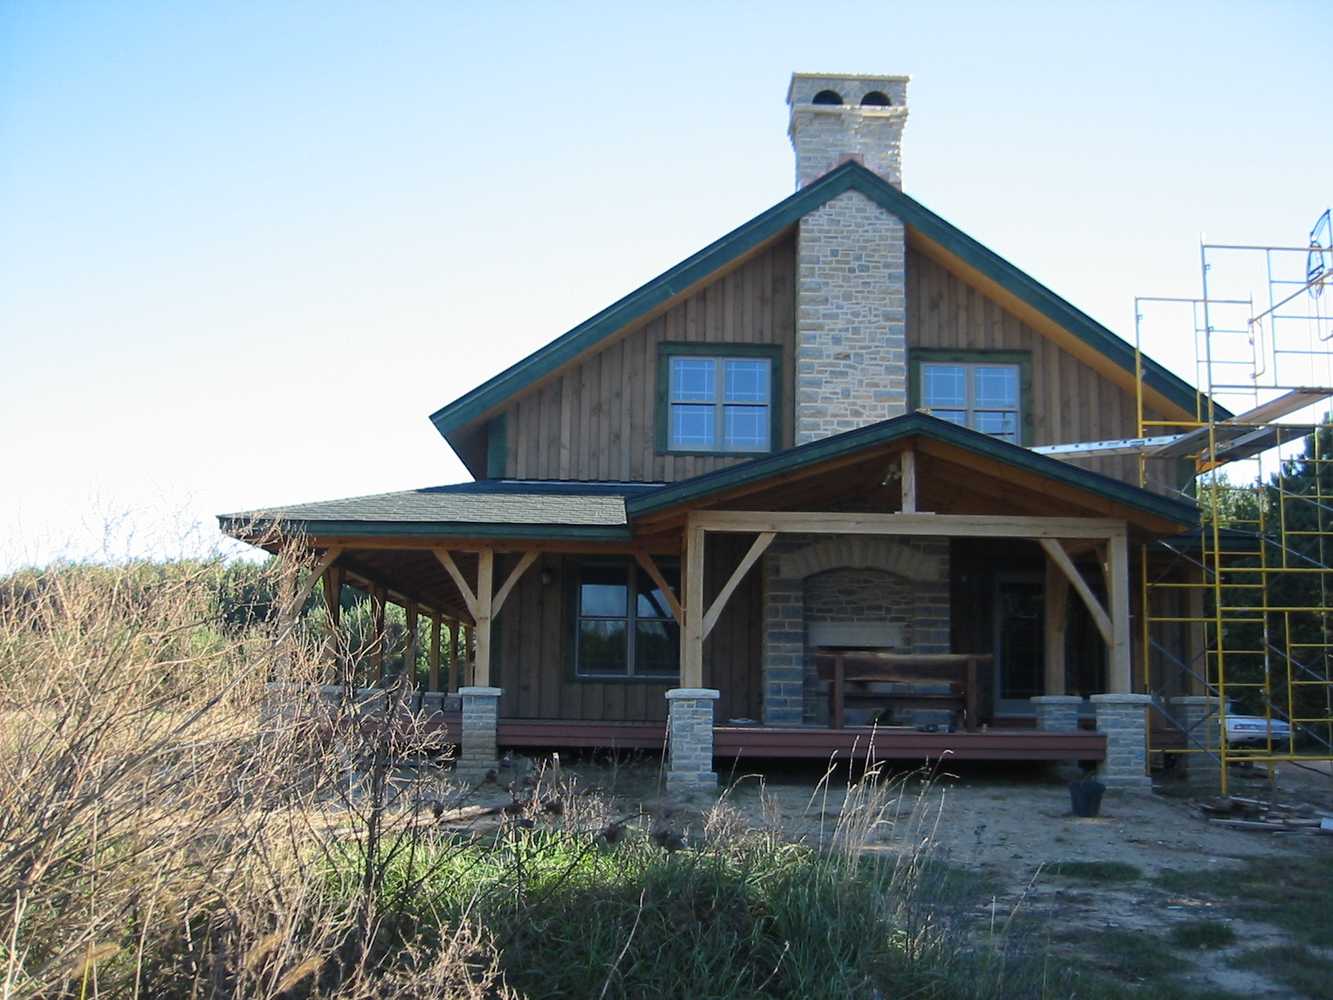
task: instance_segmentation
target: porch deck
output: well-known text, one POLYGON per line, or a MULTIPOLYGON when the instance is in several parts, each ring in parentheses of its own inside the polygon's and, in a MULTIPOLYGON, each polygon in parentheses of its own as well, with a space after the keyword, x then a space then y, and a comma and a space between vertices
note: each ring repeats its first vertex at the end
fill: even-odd
MULTIPOLYGON (((1015 728, 976 732, 930 733, 895 727, 850 726, 839 729, 812 726, 786 727, 715 725, 714 750, 716 759, 828 759, 832 757, 883 760, 924 760, 945 757, 966 760, 1048 761, 1067 760, 1100 761, 1106 757, 1106 737, 1094 731, 1054 732, 1015 728)), ((498 721, 497 742, 500 747, 518 749, 553 748, 662 749, 665 741, 665 723, 604 722, 503 718, 498 721)), ((457 733, 461 721, 456 714, 443 718, 448 733, 457 733)))

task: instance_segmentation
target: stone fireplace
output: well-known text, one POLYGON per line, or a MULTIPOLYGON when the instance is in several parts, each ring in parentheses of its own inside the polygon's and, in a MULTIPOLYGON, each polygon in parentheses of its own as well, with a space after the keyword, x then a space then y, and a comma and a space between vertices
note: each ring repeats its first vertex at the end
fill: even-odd
POLYGON ((947 539, 866 537, 792 536, 776 540, 764 559, 765 622, 763 660, 764 723, 771 725, 826 725, 827 685, 818 676, 814 653, 816 647, 878 649, 919 653, 949 652, 950 632, 947 539))

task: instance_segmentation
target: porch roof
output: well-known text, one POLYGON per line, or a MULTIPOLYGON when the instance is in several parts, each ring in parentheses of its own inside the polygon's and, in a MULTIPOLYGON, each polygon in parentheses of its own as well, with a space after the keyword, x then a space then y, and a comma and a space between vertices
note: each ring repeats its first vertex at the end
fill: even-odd
POLYGON ((646 483, 486 480, 219 515, 220 530, 237 537, 254 537, 280 527, 283 532, 317 536, 429 536, 483 538, 550 538, 618 541, 630 538, 625 500, 659 488, 662 484, 646 483))
MULTIPOLYGON (((675 483, 671 483, 626 499, 626 509, 632 523, 651 516, 655 521, 675 511, 772 491, 776 499, 798 500, 797 479, 815 479, 814 489, 837 493, 839 485, 828 480, 826 473, 906 450, 916 442, 925 444, 941 465, 969 465, 968 458, 983 460, 969 463, 978 475, 988 473, 1006 488, 1005 496, 1017 504, 1024 490, 1040 495, 1040 484, 1049 484, 1050 493, 1043 498, 1058 507, 1061 498, 1077 498, 1080 506, 1125 519, 1156 534, 1196 525, 1200 514, 1195 503, 1175 499, 1034 452, 983 433, 919 412, 913 412, 675 483)), ((874 487, 883 476, 883 465, 870 468, 873 475, 862 487, 874 487)), ((976 483, 961 481, 948 484, 949 491, 965 491, 976 483)))

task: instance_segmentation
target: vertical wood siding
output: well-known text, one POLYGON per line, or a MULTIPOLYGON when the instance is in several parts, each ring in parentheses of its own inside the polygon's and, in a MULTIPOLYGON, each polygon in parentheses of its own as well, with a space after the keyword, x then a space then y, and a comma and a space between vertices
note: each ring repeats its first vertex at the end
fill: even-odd
POLYGON ((794 238, 784 239, 660 316, 635 329, 565 373, 516 401, 506 412, 506 478, 672 482, 735 463, 743 458, 657 454, 656 448, 657 366, 659 344, 665 341, 780 345, 782 349, 781 446, 792 444, 795 328, 794 238))
MULTIPOLYGON (((575 679, 573 664, 574 595, 572 581, 578 558, 545 554, 531 567, 509 597, 495 623, 496 639, 491 681, 504 690, 499 708, 502 717, 618 721, 666 721, 665 693, 675 682, 615 681, 603 682, 575 679), (550 573, 551 583, 540 582, 543 569, 550 573)), ((753 569, 733 595, 704 647, 704 684, 722 692, 716 708, 717 718, 758 717, 760 710, 760 648, 762 632, 762 600, 759 573, 753 569)), ((706 577, 706 597, 710 603, 752 542, 748 536, 710 538, 706 577)), ((501 579, 517 561, 513 555, 500 558, 495 575, 501 579)))
MULTIPOLYGON (((924 254, 909 248, 907 259, 907 334, 909 351, 914 348, 1027 351, 1032 357, 1032 438, 1030 445, 1069 443, 1136 436, 1137 426, 1135 397, 1064 350, 924 254)), ((1138 462, 1133 455, 1071 461, 1076 465, 1138 485, 1138 462)), ((1164 477, 1172 471, 1160 463, 1161 468, 1151 469, 1164 477)), ((1160 416, 1149 410, 1150 419, 1160 416)))

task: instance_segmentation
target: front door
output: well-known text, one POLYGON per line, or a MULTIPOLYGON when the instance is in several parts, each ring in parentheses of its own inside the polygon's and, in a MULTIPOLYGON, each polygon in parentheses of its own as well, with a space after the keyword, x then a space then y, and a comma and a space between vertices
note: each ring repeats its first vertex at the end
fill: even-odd
POLYGON ((994 659, 995 679, 995 714, 1032 714, 1029 698, 1043 693, 1044 667, 1043 580, 1036 574, 1007 574, 996 577, 994 659))
MULTIPOLYGON (((1016 573, 999 575, 996 579, 995 602, 994 669, 995 713, 1031 715, 1033 710, 1028 698, 1045 693, 1044 638, 1044 584, 1039 574, 1016 573)), ((1066 693, 1085 696, 1105 690, 1107 649, 1084 603, 1072 591, 1068 600, 1066 635, 1066 693)), ((1084 575, 1089 587, 1100 601, 1105 602, 1104 587, 1100 580, 1084 575)), ((1084 712, 1091 710, 1085 703, 1084 712)))

